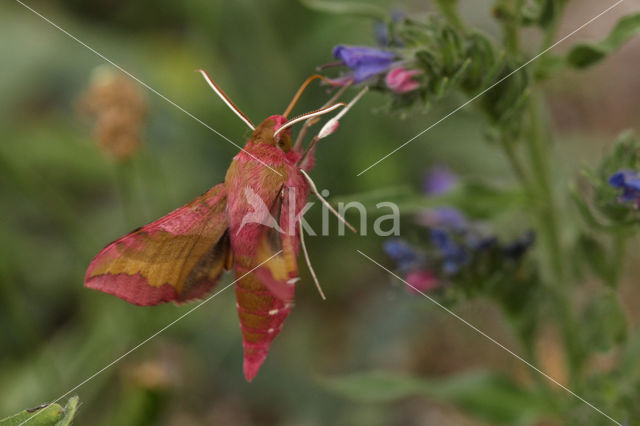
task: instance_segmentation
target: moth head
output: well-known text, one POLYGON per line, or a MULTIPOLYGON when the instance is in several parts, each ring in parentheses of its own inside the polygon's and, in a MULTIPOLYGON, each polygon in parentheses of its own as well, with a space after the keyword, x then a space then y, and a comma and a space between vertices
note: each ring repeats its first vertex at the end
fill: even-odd
POLYGON ((315 79, 321 79, 326 82, 330 81, 319 75, 314 75, 310 77, 304 82, 283 114, 270 116, 256 127, 251 121, 230 99, 204 70, 199 69, 198 71, 214 91, 223 101, 253 132, 251 139, 256 143, 262 143, 278 147, 284 152, 289 152, 292 146, 291 139, 291 126, 297 123, 318 117, 346 105, 343 103, 337 103, 296 117, 291 119, 287 118, 307 86, 315 79))
POLYGON ((291 148, 291 129, 290 127, 280 130, 287 120, 283 115, 273 115, 261 122, 255 129, 251 138, 256 143, 263 143, 280 148, 284 152, 288 152, 291 148))

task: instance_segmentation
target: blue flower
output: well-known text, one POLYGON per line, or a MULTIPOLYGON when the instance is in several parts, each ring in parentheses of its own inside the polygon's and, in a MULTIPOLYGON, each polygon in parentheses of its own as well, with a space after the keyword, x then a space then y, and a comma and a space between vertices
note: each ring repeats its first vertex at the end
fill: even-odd
POLYGON ((620 196, 621 201, 640 201, 640 176, 637 172, 626 170, 622 170, 609 177, 608 181, 611 186, 615 188, 619 188, 623 190, 621 197, 620 196))
POLYGON ((337 45, 333 51, 333 56, 353 71, 353 75, 354 83, 359 83, 373 76, 384 73, 392 66, 395 57, 394 53, 378 49, 362 46, 351 46, 337 45))
POLYGON ((441 195, 450 192, 458 183, 458 176, 446 167, 440 166, 434 166, 427 171, 423 184, 423 191, 429 195, 441 195))
POLYGON ((403 240, 398 238, 384 241, 383 249, 387 255, 395 261, 399 269, 405 271, 410 269, 417 265, 419 261, 419 257, 415 249, 410 244, 403 240))
POLYGON ((468 225, 467 217, 458 209, 451 207, 438 207, 440 208, 428 209, 418 214, 417 222, 422 225, 431 228, 447 228, 461 230, 468 225))
POLYGON ((460 268, 468 262, 468 256, 464 249, 454 241, 447 232, 441 229, 433 229, 431 232, 431 239, 433 243, 439 250, 443 260, 443 271, 447 274, 452 275, 458 272, 460 268))
MULTIPOLYGON (((464 213, 453 207, 444 206, 438 208, 428 209, 419 214, 418 218, 418 222, 426 227, 435 228, 443 228, 461 230, 469 225, 468 220, 464 213)), ((442 166, 434 166, 426 172, 423 182, 423 192, 427 195, 441 195, 449 192, 458 184, 458 176, 447 168, 442 166)))

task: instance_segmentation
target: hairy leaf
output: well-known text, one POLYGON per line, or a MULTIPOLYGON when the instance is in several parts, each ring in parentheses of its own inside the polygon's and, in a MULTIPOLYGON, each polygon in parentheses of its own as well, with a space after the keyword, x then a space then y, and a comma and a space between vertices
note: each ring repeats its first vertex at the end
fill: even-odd
POLYGON ((571 49, 567 57, 568 63, 574 67, 579 68, 585 68, 595 64, 605 58, 606 56, 619 48, 626 42, 640 31, 640 12, 621 18, 609 35, 602 41, 595 43, 578 44, 571 49))

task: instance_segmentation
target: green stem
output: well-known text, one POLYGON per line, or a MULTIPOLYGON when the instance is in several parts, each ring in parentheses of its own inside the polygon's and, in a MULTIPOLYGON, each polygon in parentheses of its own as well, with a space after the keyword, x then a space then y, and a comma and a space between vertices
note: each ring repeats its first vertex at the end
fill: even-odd
POLYGON ((511 168, 516 177, 519 181, 524 190, 528 192, 530 187, 529 179, 523 165, 516 152, 514 143, 511 141, 503 137, 501 140, 501 144, 504 152, 509 162, 511 168))
POLYGON ((559 230, 557 221, 555 203, 550 176, 549 163, 548 141, 543 137, 542 129, 544 125, 540 118, 539 107, 533 98, 528 113, 529 117, 528 130, 526 138, 526 145, 532 178, 535 188, 532 188, 536 197, 537 214, 543 243, 546 247, 548 256, 547 262, 551 271, 551 277, 559 282, 555 285, 564 285, 563 280, 565 276, 559 230))
POLYGON ((539 50, 540 52, 544 51, 550 47, 553 43, 557 32, 563 17, 566 4, 565 0, 557 3, 556 7, 558 8, 553 15, 552 19, 549 23, 545 30, 543 40, 539 50))
POLYGON ((505 48, 508 53, 516 56, 520 54, 520 39, 519 30, 521 22, 521 14, 524 4, 524 0, 516 0, 514 3, 514 9, 512 12, 512 16, 509 16, 506 20, 503 27, 505 48))

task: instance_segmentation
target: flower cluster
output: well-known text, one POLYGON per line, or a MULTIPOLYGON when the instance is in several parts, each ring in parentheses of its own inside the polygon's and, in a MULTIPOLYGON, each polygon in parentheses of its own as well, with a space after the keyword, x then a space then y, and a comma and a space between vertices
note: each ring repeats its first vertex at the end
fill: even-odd
POLYGON ((393 92, 401 94, 417 90, 421 85, 414 78, 422 73, 416 69, 406 69, 403 65, 403 60, 396 53, 382 49, 363 46, 349 46, 339 45, 334 48, 333 55, 339 62, 331 65, 340 65, 349 68, 349 72, 336 79, 330 80, 337 85, 344 85, 352 83, 372 82, 383 78, 387 88, 393 92))
POLYGON ((621 170, 609 177, 608 181, 611 186, 617 189, 622 189, 622 193, 619 198, 622 203, 632 202, 636 208, 640 207, 640 175, 638 172, 626 170, 621 170))
POLYGON ((582 192, 576 187, 573 193, 573 200, 586 223, 593 225, 599 229, 620 230, 626 228, 630 230, 635 230, 640 222, 640 142, 634 132, 630 131, 621 134, 616 141, 612 149, 601 159, 599 165, 593 168, 586 168, 583 173, 583 179, 579 182, 582 192))
MULTIPOLYGON (((484 229, 482 225, 470 219, 461 211, 453 207, 442 207, 433 209, 427 209, 418 214, 415 222, 424 230, 415 245, 399 238, 389 240, 384 243, 383 248, 386 253, 395 263, 399 273, 403 275, 411 290, 422 292, 433 290, 442 286, 446 283, 470 278, 487 281, 493 274, 504 272, 505 268, 518 264, 528 250, 535 243, 535 234, 531 231, 506 243, 502 243, 497 237, 484 229)), ((425 195, 441 195, 455 189, 458 177, 447 169, 439 167, 431 169, 427 174, 424 185, 425 195)))
POLYGON ((526 105, 530 88, 528 73, 519 70, 521 64, 516 61, 506 60, 488 36, 476 31, 465 31, 447 19, 434 14, 423 20, 417 20, 396 11, 387 19, 376 23, 373 30, 378 46, 349 45, 341 44, 333 48, 333 55, 337 61, 318 67, 324 70, 331 67, 342 66, 346 71, 336 76, 327 76, 334 85, 364 84, 389 96, 386 106, 389 112, 406 110, 410 106, 418 105, 424 110, 450 93, 459 91, 470 97, 487 88, 493 87, 477 105, 486 113, 493 131, 487 133, 488 137, 517 136, 521 130, 520 118, 526 105))

